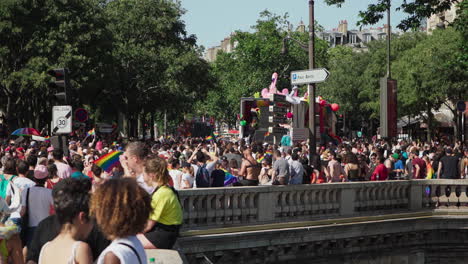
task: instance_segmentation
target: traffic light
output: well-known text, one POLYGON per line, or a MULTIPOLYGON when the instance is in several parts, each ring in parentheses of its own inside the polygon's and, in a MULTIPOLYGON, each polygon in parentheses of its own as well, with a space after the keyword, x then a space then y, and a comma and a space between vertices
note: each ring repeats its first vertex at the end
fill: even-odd
POLYGON ((64 104, 67 105, 71 104, 71 100, 70 85, 68 75, 68 69, 66 68, 59 68, 57 69, 49 70, 47 73, 56 79, 55 80, 55 81, 49 83, 49 87, 59 92, 54 94, 60 104, 64 104))

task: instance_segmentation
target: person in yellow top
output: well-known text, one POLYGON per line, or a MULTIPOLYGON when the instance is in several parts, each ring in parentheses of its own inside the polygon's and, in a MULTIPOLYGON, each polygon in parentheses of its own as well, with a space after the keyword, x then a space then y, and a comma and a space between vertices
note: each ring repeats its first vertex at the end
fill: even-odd
POLYGON ((164 159, 157 157, 151 157, 145 161, 143 174, 146 185, 156 188, 151 195, 151 205, 152 209, 144 233, 137 236, 145 249, 171 249, 179 236, 179 230, 183 220, 182 213, 182 208, 179 200, 177 191, 169 185, 170 180, 170 176, 167 169, 167 164, 164 159))

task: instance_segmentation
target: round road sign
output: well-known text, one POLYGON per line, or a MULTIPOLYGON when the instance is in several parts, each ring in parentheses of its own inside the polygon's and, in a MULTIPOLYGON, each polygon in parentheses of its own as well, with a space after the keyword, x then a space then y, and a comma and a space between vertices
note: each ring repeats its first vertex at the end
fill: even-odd
POLYGON ((456 107, 458 111, 463 112, 466 110, 466 105, 464 101, 458 101, 456 105, 456 107))
POLYGON ((85 109, 81 108, 80 108, 75 111, 75 119, 80 122, 86 122, 88 119, 88 113, 85 109))

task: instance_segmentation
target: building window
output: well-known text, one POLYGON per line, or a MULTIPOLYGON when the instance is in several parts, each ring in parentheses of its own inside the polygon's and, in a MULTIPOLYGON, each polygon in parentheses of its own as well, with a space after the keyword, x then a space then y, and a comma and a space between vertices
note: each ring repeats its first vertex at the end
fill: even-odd
POLYGON ((351 34, 350 36, 350 40, 349 38, 351 44, 353 44, 357 43, 357 36, 355 34, 351 34))

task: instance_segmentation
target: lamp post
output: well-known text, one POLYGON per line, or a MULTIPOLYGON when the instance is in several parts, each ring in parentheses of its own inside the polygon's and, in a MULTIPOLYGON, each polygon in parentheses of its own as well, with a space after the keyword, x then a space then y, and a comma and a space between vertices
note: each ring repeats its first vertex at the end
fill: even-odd
MULTIPOLYGON (((282 54, 287 53, 287 40, 293 40, 303 49, 308 52, 309 60, 309 69, 311 70, 315 68, 315 40, 314 9, 314 0, 309 0, 309 40, 308 45, 304 45, 303 43, 293 38, 288 34, 283 40, 282 54)), ((316 155, 316 143, 315 102, 316 84, 311 82, 308 86, 309 108, 309 154, 308 158, 309 162, 309 165, 313 165, 314 156, 316 155)))
MULTIPOLYGON (((308 85, 309 109, 309 158, 308 156, 309 161, 309 165, 313 165, 313 161, 316 154, 316 143, 315 108, 315 102, 316 84, 312 83, 308 85)), ((309 44, 308 49, 309 49, 308 53, 309 57, 309 69, 314 69, 315 65, 315 57, 314 59, 315 51, 315 35, 314 31, 315 27, 314 22, 314 0, 309 0, 309 44)))

